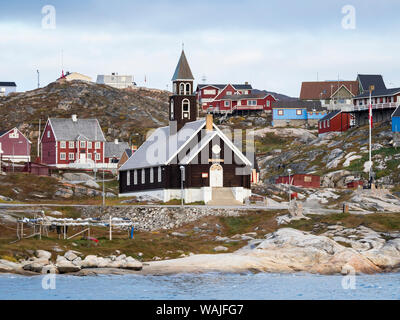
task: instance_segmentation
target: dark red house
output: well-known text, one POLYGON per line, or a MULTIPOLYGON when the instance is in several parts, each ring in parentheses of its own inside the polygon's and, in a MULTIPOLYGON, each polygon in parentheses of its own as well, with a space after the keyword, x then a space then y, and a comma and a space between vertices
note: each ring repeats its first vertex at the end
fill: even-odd
MULTIPOLYGON (((304 187, 311 188, 319 188, 320 186, 320 176, 308 174, 295 174, 290 176, 290 184, 294 186, 304 187)), ((276 179, 276 184, 289 184, 289 176, 280 176, 280 177, 276 179)))
POLYGON ((318 129, 319 134, 323 134, 331 132, 345 132, 353 126, 354 116, 349 112, 342 112, 341 110, 337 110, 327 114, 327 115, 318 122, 318 129))
POLYGON ((31 142, 23 135, 19 129, 14 128, 9 130, 0 131, 0 156, 2 160, 10 161, 15 162, 29 162, 31 159, 30 155, 31 151, 31 142))
POLYGON ((225 85, 198 85, 197 99, 203 111, 214 113, 231 113, 243 111, 259 111, 272 110, 272 103, 276 101, 275 97, 264 91, 252 89, 251 85, 246 84, 242 85, 236 85, 229 84, 225 85))
POLYGON ((41 162, 48 165, 63 168, 69 167, 78 168, 87 168, 94 165, 100 167, 104 167, 105 155, 105 143, 106 141, 99 123, 97 119, 79 119, 74 114, 71 118, 63 119, 49 118, 47 122, 41 138, 40 148, 41 150, 41 162))

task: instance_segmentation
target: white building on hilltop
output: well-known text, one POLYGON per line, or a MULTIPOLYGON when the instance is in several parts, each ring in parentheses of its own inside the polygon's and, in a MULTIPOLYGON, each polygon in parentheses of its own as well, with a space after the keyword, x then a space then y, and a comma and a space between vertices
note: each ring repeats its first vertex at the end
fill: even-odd
POLYGON ((104 84, 115 88, 120 89, 130 88, 135 86, 135 84, 133 81, 133 76, 131 75, 118 75, 118 73, 113 73, 110 75, 99 75, 98 74, 96 83, 99 84, 104 84))

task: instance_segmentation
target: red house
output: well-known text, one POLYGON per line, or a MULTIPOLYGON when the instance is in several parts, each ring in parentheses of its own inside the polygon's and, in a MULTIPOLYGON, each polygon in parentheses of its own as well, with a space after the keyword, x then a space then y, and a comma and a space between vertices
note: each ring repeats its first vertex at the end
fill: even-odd
MULTIPOLYGON (((320 186, 320 176, 308 174, 295 174, 290 176, 290 184, 294 186, 304 187, 309 188, 319 188, 320 186)), ((289 176, 280 176, 280 177, 276 179, 276 184, 289 184, 289 176)))
POLYGON ((272 103, 277 100, 270 94, 264 91, 256 90, 252 89, 251 85, 247 84, 241 85, 234 85, 230 84, 224 85, 199 85, 197 89, 197 100, 203 111, 215 113, 233 113, 239 111, 255 111, 272 110, 272 103))
POLYGON ((16 128, 8 130, 0 131, 0 155, 1 159, 14 162, 29 162, 31 159, 30 155, 31 151, 31 142, 16 128))
POLYGON ((42 163, 61 168, 71 167, 72 168, 89 168, 95 166, 102 167, 105 159, 105 138, 99 123, 97 119, 79 119, 74 115, 68 119, 63 119, 49 118, 47 122, 41 138, 40 146, 42 163))
POLYGON ((354 125, 354 117, 351 113, 347 112, 342 112, 341 110, 337 110, 327 114, 327 115, 318 122, 318 130, 319 134, 323 134, 331 132, 345 132, 354 125))

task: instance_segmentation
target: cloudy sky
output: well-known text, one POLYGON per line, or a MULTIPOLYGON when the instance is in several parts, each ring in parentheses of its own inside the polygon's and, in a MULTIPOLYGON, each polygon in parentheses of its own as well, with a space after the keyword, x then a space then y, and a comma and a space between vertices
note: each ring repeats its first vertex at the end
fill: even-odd
POLYGON ((196 81, 201 82, 204 76, 209 83, 243 82, 248 81, 256 88, 264 89, 298 97, 302 81, 322 80, 355 80, 357 73, 379 73, 383 75, 388 87, 400 87, 400 39, 398 35, 400 28, 400 0, 300 0, 203 0, 199 1, 163 0, 134 1, 130 0, 16 0, 12 1, 0 0, 0 81, 16 81, 19 91, 32 90, 38 85, 36 69, 40 70, 42 86, 54 81, 61 73, 62 69, 87 74, 95 79, 97 75, 115 72, 122 74, 133 74, 138 85, 145 85, 144 80, 147 75, 147 86, 164 89, 171 88, 170 82, 183 44, 196 81), (53 21, 41 9, 47 5, 53 5, 55 10, 55 29, 42 28, 53 21), (349 11, 342 13, 342 8, 349 5, 355 8, 355 20, 350 20, 349 11))

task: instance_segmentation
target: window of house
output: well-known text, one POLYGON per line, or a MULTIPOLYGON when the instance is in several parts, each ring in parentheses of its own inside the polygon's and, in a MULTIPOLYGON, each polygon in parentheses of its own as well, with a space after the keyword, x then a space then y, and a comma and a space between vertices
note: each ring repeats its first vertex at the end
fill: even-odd
POLYGON ((302 110, 301 109, 297 109, 296 111, 296 115, 302 115, 302 110))
POLYGON ((92 142, 89 141, 87 144, 88 144, 88 149, 92 149, 92 142))
POLYGON ((182 82, 179 87, 180 89, 179 90, 179 94, 182 95, 184 94, 185 86, 182 82))
POLYGON ((154 183, 154 168, 150 168, 150 183, 154 183))
POLYGON ((16 129, 14 129, 12 133, 9 134, 10 139, 11 138, 18 139, 19 137, 18 130, 16 129))
POLYGON ((65 149, 66 147, 66 142, 65 141, 61 141, 60 143, 60 147, 61 149, 65 149))
POLYGON ((188 99, 186 99, 182 101, 182 119, 189 119, 190 117, 190 113, 189 111, 190 107, 190 103, 188 99))
POLYGON ((214 89, 207 89, 203 90, 204 95, 216 95, 216 90, 214 89))
POLYGON ((175 82, 173 85, 173 93, 176 94, 177 92, 177 85, 175 82))
POLYGON ((245 95, 249 94, 248 90, 246 90, 244 94, 247 94, 245 95))
POLYGON ((47 138, 50 138, 50 131, 51 130, 47 131, 47 138))
POLYGON ((69 143, 69 147, 70 149, 74 149, 75 145, 74 141, 70 141, 69 143))
POLYGON ((141 174, 141 183, 144 184, 145 184, 145 169, 142 169, 141 174))
POLYGON ((92 158, 92 154, 90 153, 87 154, 89 160, 93 159, 92 158))
POLYGON ((175 101, 171 100, 170 111, 171 116, 171 120, 175 119, 174 118, 174 102, 175 101))
POLYGON ((80 141, 80 146, 81 148, 85 148, 86 146, 86 145, 85 141, 80 141))
POLYGON ((186 95, 190 95, 191 93, 191 87, 190 83, 187 83, 185 87, 185 93, 186 95))
POLYGON ((96 142, 95 145, 95 147, 96 149, 100 149, 101 147, 100 142, 96 142))
POLYGON ((225 107, 229 107, 230 106, 230 102, 229 101, 225 101, 224 104, 225 107))
POLYGON ((304 178, 304 182, 312 182, 312 178, 309 176, 305 176, 304 178))
POLYGON ((134 170, 134 185, 137 185, 138 183, 138 175, 137 172, 138 174, 137 170, 134 170))
POLYGON ((267 107, 270 107, 270 102, 269 99, 266 103, 267 107))
POLYGON ((226 95, 227 94, 228 95, 232 95, 232 92, 231 91, 227 91, 226 95))
POLYGON ((66 153, 60 153, 60 160, 66 160, 66 153))
POLYGON ((284 114, 284 110, 278 110, 278 114, 279 116, 283 116, 284 114))
POLYGON ((130 180, 130 176, 131 174, 129 170, 127 172, 127 186, 130 186, 131 181, 130 180))
POLYGON ((101 160, 101 154, 100 153, 96 153, 95 161, 96 160, 97 161, 101 160))
POLYGON ((162 180, 162 168, 160 167, 158 167, 158 182, 161 182, 162 180))
POLYGON ((75 154, 73 153, 69 153, 69 160, 72 160, 73 161, 75 157, 75 154))
POLYGON ((327 127, 330 127, 330 120, 328 118, 327 123, 327 127))

